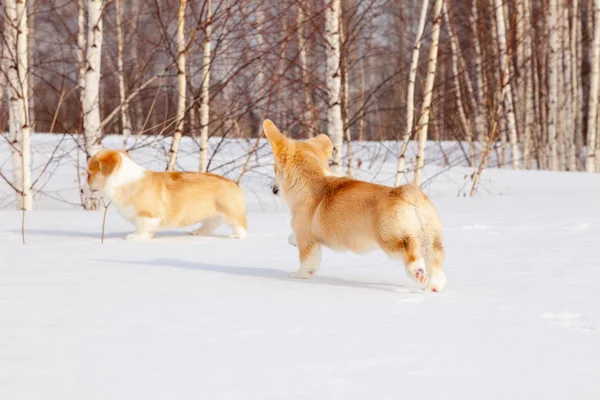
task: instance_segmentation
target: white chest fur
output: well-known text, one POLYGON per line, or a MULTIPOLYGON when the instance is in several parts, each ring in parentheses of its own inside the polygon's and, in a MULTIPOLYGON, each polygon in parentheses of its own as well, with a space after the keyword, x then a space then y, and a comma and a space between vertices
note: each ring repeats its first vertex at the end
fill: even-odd
POLYGON ((134 223, 135 219, 137 216, 137 210, 131 205, 124 205, 120 204, 122 205, 116 205, 117 210, 120 215, 126 220, 131 223, 134 223))
POLYGON ((117 170, 110 175, 106 181, 103 191, 106 197, 114 201, 114 197, 117 189, 124 185, 133 183, 140 180, 144 177, 146 170, 137 164, 127 156, 120 154, 121 162, 117 170))

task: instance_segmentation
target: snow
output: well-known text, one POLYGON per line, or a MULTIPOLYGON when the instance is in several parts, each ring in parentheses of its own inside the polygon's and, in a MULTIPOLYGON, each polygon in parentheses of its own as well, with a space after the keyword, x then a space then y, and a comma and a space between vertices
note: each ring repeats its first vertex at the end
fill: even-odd
MULTIPOLYGON (((408 278, 400 265, 378 252, 362 255, 324 251, 322 269, 311 281, 298 281, 287 276, 298 268, 297 249, 287 243, 290 218, 281 201, 269 193, 268 161, 262 170, 257 166, 242 183, 249 203, 249 237, 243 240, 229 239, 226 226, 217 231, 218 237, 192 237, 187 230, 168 231, 149 241, 123 241, 133 228, 109 207, 105 244, 100 244, 101 212, 84 212, 56 199, 78 200, 71 152, 67 146, 60 153, 65 155, 36 201, 37 210, 26 214, 26 245, 20 245, 21 215, 9 208, 0 212, 0 393, 3 399, 420 399, 597 399, 600 370, 600 215, 597 211, 600 188, 599 175, 486 170, 483 189, 476 198, 457 197, 467 169, 458 166, 436 177, 426 188, 445 224, 447 286, 442 293, 423 292, 408 278)), ((395 164, 391 158, 381 162, 381 172, 374 180, 389 181, 395 164)), ((51 139, 34 137, 33 147, 52 150, 51 139)), ((165 166, 140 150, 133 159, 165 166)), ((47 154, 41 149, 36 158, 41 165, 47 154)), ((431 165, 427 175, 434 176, 439 168, 431 165)), ((195 165, 189 144, 189 165, 195 165)))

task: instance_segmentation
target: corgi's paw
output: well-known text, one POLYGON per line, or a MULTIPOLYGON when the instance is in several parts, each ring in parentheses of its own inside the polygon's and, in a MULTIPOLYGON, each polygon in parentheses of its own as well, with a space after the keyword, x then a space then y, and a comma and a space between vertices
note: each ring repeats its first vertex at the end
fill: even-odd
POLYGON ((291 278, 298 279, 308 279, 312 278, 316 271, 314 270, 305 269, 301 269, 295 272, 294 272, 289 275, 291 278))
POLYGON ((410 277, 411 277, 417 282, 422 285, 425 285, 428 281, 428 276, 426 270, 425 264, 424 264, 423 260, 417 260, 407 266, 407 271, 410 277))
POLYGON ((296 237, 295 233, 293 233, 288 236, 288 243, 293 246, 295 246, 297 247, 296 237))
POLYGON ((443 288, 445 286, 446 282, 445 274, 442 272, 433 272, 427 283, 427 290, 429 290, 433 292, 440 292, 443 288))
POLYGON ((242 227, 238 227, 234 228, 234 233, 228 237, 235 239, 242 239, 247 237, 247 233, 245 229, 242 227))

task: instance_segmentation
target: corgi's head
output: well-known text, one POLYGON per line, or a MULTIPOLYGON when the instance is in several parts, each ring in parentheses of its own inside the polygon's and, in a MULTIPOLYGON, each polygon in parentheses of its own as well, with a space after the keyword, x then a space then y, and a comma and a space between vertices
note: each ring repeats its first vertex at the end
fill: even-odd
POLYGON ((102 191, 104 195, 110 198, 114 194, 114 190, 118 187, 135 181, 142 177, 144 173, 144 169, 138 165, 123 151, 106 149, 98 152, 88 161, 88 186, 91 191, 102 191))
POLYGON ((333 144, 327 135, 321 134, 311 139, 300 141, 295 141, 284 136, 271 120, 265 120, 263 126, 265 134, 272 148, 274 156, 274 183, 272 187, 273 194, 278 194, 281 189, 285 189, 285 181, 287 177, 295 180, 293 175, 299 173, 298 166, 303 169, 302 173, 305 175, 315 174, 317 176, 322 176, 333 175, 329 169, 328 165, 328 161, 332 154, 333 150, 333 144))

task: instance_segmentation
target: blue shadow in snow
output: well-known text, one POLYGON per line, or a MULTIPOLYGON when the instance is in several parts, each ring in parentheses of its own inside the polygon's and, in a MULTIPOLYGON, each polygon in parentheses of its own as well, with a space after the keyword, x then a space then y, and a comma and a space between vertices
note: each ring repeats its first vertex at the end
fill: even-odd
POLYGON ((290 277, 288 272, 276 269, 260 267, 248 267, 206 264, 166 258, 160 258, 146 261, 128 260, 113 260, 103 259, 98 261, 113 263, 149 266, 178 268, 190 270, 210 272, 240 276, 261 278, 300 284, 311 284, 337 286, 367 289, 389 292, 399 292, 416 293, 421 291, 420 289, 411 287, 404 285, 395 285, 390 283, 368 282, 363 282, 343 279, 334 277, 317 275, 308 280, 295 279, 290 277))

